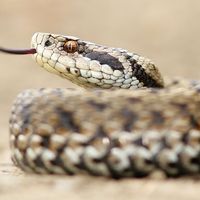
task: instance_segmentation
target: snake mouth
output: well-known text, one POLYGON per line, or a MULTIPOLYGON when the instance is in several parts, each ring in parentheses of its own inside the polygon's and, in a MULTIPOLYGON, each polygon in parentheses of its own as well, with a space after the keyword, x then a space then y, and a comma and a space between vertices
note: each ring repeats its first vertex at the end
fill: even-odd
POLYGON ((30 54, 34 54, 37 53, 36 49, 35 48, 25 49, 13 49, 0 47, 0 52, 11 54, 22 55, 30 54))

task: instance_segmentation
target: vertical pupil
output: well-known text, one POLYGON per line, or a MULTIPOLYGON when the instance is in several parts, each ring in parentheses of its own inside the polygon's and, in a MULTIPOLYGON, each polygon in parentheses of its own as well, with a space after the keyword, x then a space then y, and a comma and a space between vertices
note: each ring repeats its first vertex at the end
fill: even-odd
POLYGON ((68 47, 69 51, 73 51, 73 44, 71 43, 69 43, 68 47))
POLYGON ((64 46, 64 50, 68 52, 69 53, 74 53, 77 49, 77 43, 74 41, 68 41, 64 46))

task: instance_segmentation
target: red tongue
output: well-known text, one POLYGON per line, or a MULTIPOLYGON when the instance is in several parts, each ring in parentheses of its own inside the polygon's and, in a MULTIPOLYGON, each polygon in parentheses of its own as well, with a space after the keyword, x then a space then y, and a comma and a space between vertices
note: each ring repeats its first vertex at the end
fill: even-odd
POLYGON ((17 55, 22 54, 20 55, 29 54, 35 54, 36 53, 36 49, 33 48, 29 49, 12 49, 0 47, 0 52, 2 52, 10 54, 19 54, 17 55))

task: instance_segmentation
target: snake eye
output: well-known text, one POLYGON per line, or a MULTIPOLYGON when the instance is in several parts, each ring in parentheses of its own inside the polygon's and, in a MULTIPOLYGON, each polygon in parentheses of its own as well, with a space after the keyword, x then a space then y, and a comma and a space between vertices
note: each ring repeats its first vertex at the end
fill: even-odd
POLYGON ((65 51, 68 53, 73 53, 77 51, 78 47, 78 43, 75 41, 67 41, 64 45, 63 50, 64 48, 64 52, 65 51))
POLYGON ((52 45, 52 42, 49 40, 47 40, 44 45, 46 46, 44 47, 48 47, 52 45))

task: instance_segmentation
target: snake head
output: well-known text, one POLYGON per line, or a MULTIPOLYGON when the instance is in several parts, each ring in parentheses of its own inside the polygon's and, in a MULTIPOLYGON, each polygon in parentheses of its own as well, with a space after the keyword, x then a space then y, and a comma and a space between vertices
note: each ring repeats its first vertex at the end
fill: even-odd
POLYGON ((56 34, 42 33, 35 33, 32 38, 31 47, 37 51, 34 55, 34 58, 39 65, 48 71, 67 79, 74 83, 84 87, 91 87, 110 88, 114 87, 121 88, 139 88, 144 86, 151 87, 163 87, 163 81, 159 72, 153 63, 148 59, 120 48, 114 48, 96 44, 71 36, 65 36, 56 34))

